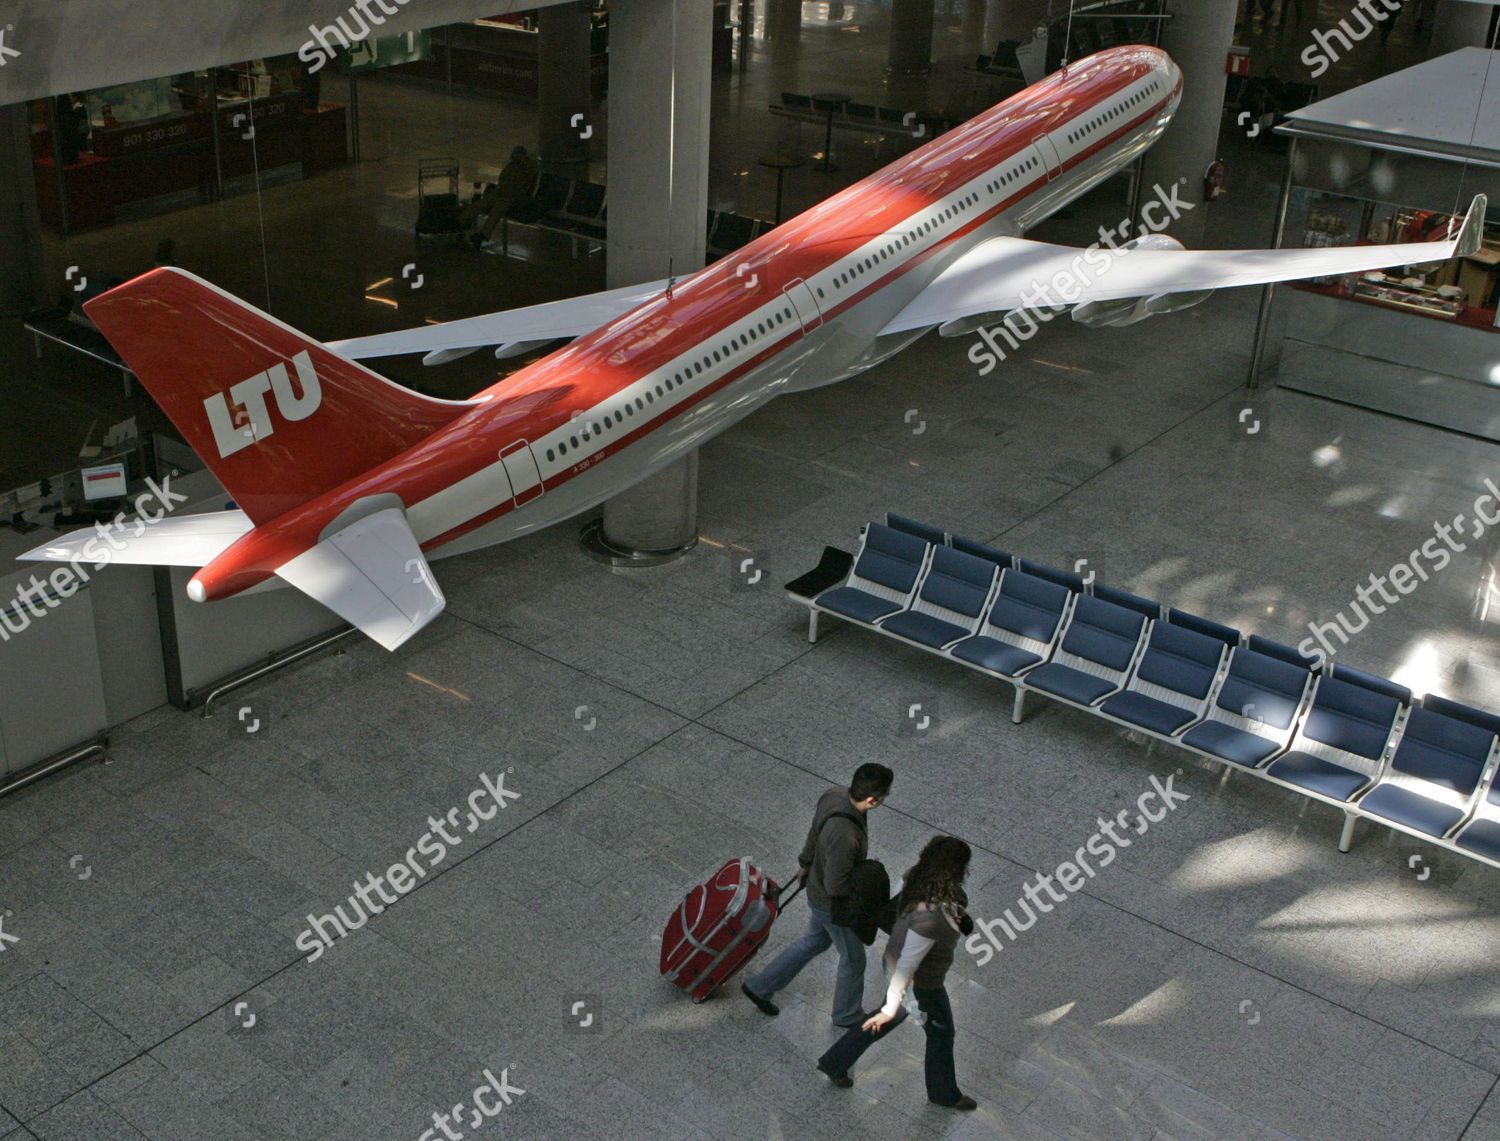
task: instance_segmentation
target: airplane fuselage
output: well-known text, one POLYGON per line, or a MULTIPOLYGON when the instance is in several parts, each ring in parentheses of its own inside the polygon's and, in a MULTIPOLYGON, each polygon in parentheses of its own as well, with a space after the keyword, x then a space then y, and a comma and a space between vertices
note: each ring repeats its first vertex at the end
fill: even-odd
POLYGON ((1035 85, 806 211, 621 317, 483 390, 461 416, 401 454, 247 534, 194 577, 207 599, 234 594, 271 576, 282 563, 319 541, 362 503, 400 501, 422 550, 436 558, 507 540, 578 514, 685 456, 777 395, 833 383, 871 367, 920 334, 881 337, 881 330, 952 262, 989 237, 1018 235, 1138 157, 1164 132, 1181 96, 1181 73, 1164 53, 1144 46, 1105 51, 1035 85))

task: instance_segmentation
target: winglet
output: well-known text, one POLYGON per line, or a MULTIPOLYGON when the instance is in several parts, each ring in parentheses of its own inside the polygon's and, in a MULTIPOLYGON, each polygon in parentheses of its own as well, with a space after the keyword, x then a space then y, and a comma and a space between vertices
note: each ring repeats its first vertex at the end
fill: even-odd
POLYGON ((1481 248, 1483 239, 1485 218, 1487 207, 1487 195, 1480 194, 1475 196, 1465 217, 1456 242, 1455 257, 1467 257, 1476 254, 1481 248))

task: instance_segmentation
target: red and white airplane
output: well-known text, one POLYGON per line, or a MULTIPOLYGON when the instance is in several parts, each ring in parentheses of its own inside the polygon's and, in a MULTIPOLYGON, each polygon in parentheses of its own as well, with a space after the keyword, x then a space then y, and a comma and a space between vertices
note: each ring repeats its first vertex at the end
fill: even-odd
MULTIPOLYGON (((1135 249, 1086 251, 1026 241, 1018 235, 1137 158, 1166 130, 1182 95, 1182 74, 1164 52, 1125 46, 1080 60, 795 217, 728 257, 687 277, 325 346, 180 269, 155 269, 91 301, 84 308, 232 497, 238 510, 160 520, 109 557, 118 562, 200 567, 187 588, 194 601, 221 599, 277 578, 296 586, 390 649, 403 643, 440 613, 445 601, 426 560, 508 540, 578 514, 691 452, 775 396, 838 382, 876 365, 934 327, 949 334, 996 324, 1005 314, 1035 304, 1035 288, 1087 261, 1096 269, 1068 299, 1075 320, 1119 324, 1198 303, 1214 289, 1440 260, 1478 246, 1485 204, 1477 198, 1457 239, 1423 244, 1277 251, 1189 251, 1160 235, 1135 249), (501 357, 562 338, 577 339, 462 402, 431 399, 396 385, 356 361, 422 351, 431 364, 489 346, 501 357)), ((29 560, 86 561, 92 530, 73 533, 21 556, 29 560)))

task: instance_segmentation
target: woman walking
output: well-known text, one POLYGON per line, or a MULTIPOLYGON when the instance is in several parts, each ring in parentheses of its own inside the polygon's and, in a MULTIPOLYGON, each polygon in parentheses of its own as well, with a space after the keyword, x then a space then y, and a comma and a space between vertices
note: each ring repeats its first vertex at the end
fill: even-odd
POLYGON ((964 1110, 976 1109, 977 1102, 959 1091, 954 1068, 954 1026, 951 1006, 944 984, 960 935, 973 931, 973 924, 963 909, 967 901, 962 886, 970 861, 971 847, 955 837, 940 835, 927 841, 915 866, 907 872, 897 904, 897 914, 882 962, 890 983, 883 1008, 846 1032, 819 1060, 816 1066, 840 1089, 852 1086, 851 1068, 867 1049, 907 1017, 903 999, 909 986, 917 1004, 926 1038, 924 1070, 928 1097, 933 1104, 964 1110))

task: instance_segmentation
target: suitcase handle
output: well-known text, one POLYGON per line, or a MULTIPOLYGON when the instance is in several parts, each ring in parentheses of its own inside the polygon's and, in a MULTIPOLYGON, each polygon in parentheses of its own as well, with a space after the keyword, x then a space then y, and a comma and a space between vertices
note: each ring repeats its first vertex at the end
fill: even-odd
POLYGON ((776 900, 778 911, 782 909, 802 891, 805 885, 805 879, 797 880, 795 889, 789 894, 784 894, 791 881, 779 888, 777 893, 776 900))

